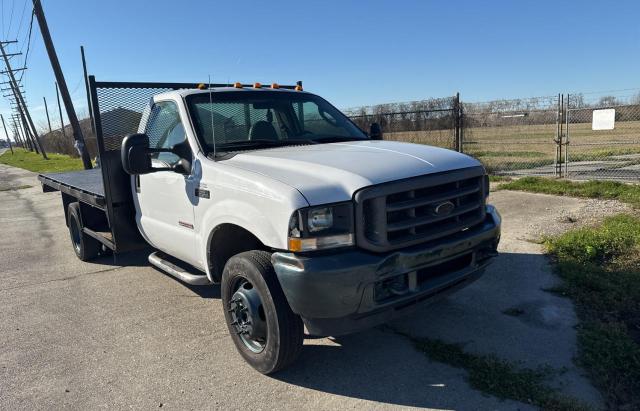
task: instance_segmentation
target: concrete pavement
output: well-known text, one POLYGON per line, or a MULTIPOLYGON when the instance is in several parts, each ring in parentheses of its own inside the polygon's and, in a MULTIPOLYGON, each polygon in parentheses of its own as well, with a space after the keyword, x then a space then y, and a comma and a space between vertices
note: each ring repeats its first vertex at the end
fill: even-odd
MULTIPOLYGON (((465 381, 465 371, 426 359, 405 337, 377 328, 343 338, 306 339, 302 357, 290 368, 272 377, 260 375, 243 362, 231 342, 224 321, 218 287, 189 287, 148 266, 144 252, 85 264, 76 258, 71 247, 58 193, 42 193, 34 173, 0 165, 0 188, 30 185, 34 188, 0 191, 0 392, 0 409, 37 409, 154 408, 189 409, 240 408, 263 409, 321 409, 421 407, 435 409, 530 409, 526 404, 500 400, 471 389, 465 381)), ((491 197, 505 218, 501 256, 479 281, 450 297, 390 326, 411 334, 463 343, 469 351, 493 354, 533 366, 541 364, 568 368, 558 382, 567 393, 599 405, 599 396, 571 361, 575 351, 575 315, 569 301, 540 291, 557 281, 538 245, 526 241, 531 221, 543 221, 555 211, 580 206, 582 200, 500 191, 491 197), (501 311, 518 306, 526 313, 520 317, 507 316, 501 311)))

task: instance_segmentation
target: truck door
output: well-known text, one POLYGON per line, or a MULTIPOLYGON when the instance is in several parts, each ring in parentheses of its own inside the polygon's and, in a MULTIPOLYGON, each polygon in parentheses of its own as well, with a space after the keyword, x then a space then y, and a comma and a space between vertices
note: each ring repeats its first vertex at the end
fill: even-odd
MULTIPOLYGON (((170 171, 160 171, 140 176, 135 183, 135 193, 140 212, 138 222, 142 233, 152 245, 168 254, 192 264, 197 263, 194 228, 195 181, 192 176, 170 171)), ((185 131, 176 103, 172 101, 155 102, 151 109, 145 130, 152 148, 170 148, 186 139, 185 131)), ((155 153, 152 158, 152 166, 157 167, 166 167, 180 159, 174 153, 155 153)))

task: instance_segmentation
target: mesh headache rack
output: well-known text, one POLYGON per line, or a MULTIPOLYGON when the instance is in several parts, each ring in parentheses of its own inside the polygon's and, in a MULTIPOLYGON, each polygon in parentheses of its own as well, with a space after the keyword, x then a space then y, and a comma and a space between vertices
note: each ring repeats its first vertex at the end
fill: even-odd
MULTIPOLYGON (((263 88, 260 83, 247 84, 237 83, 211 83, 115 82, 106 82, 96 81, 95 76, 88 76, 90 95, 90 108, 93 120, 104 187, 105 206, 111 232, 111 248, 117 251, 125 251, 137 248, 144 244, 136 228, 135 217, 135 208, 131 192, 131 177, 123 171, 120 155, 121 142, 126 135, 138 132, 138 128, 143 112, 154 95, 173 90, 218 88, 224 87, 249 88, 263 88)), ((295 85, 279 85, 274 83, 264 88, 302 90, 302 82, 298 81, 295 85)))

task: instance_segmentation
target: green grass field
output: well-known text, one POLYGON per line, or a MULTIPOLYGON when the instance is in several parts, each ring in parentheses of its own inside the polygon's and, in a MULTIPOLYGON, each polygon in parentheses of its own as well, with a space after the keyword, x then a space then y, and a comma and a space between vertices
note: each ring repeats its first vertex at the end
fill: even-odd
POLYGON ((48 154, 49 159, 45 160, 41 155, 19 148, 14 148, 13 154, 8 150, 0 156, 0 163, 15 167, 17 167, 31 171, 40 173, 45 172, 60 172, 78 170, 83 170, 83 165, 81 159, 77 158, 72 158, 66 155, 56 154, 48 154))
POLYGON ((606 409, 625 410, 640 409, 640 218, 636 210, 640 208, 640 186, 608 181, 575 182, 534 177, 528 177, 502 184, 499 188, 549 194, 591 198, 614 199, 628 203, 636 209, 630 214, 623 214, 607 218, 600 226, 579 228, 545 241, 546 250, 554 257, 557 272, 563 280, 562 284, 549 290, 570 298, 574 301, 580 321, 578 327, 578 352, 575 360, 586 369, 595 385, 600 389, 606 400, 606 409))
POLYGON ((623 214, 606 219, 601 226, 578 229, 547 241, 546 246, 555 259, 558 273, 565 282, 551 291, 571 298, 575 302, 581 322, 578 326, 578 350, 576 361, 586 369, 595 385, 603 392, 609 410, 640 410, 640 217, 623 214))

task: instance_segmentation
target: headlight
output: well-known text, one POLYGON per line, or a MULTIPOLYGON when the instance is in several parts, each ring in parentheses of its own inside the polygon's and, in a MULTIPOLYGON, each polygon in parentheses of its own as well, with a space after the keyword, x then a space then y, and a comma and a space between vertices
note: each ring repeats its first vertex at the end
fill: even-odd
POLYGON ((333 248, 353 245, 353 206, 350 202, 300 209, 294 212, 290 220, 288 238, 288 247, 290 251, 299 252, 333 248))
POLYGON ((309 209, 308 214, 307 225, 310 232, 316 232, 328 229, 333 226, 333 207, 323 207, 321 208, 309 209))

